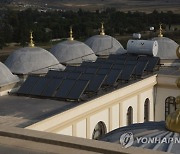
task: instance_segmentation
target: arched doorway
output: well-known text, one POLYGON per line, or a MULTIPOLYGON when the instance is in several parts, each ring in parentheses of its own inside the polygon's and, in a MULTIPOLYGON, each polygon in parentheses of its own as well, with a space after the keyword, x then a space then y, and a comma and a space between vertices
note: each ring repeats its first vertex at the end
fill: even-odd
POLYGON ((107 133, 107 129, 105 123, 101 121, 97 123, 95 127, 92 135, 92 139, 98 140, 98 139, 107 133))
POLYGON ((165 103, 165 120, 167 116, 171 113, 175 111, 177 107, 176 106, 175 97, 171 96, 170 96, 166 98, 165 103))
POLYGON ((144 122, 148 122, 149 121, 150 107, 150 100, 148 98, 145 100, 144 107, 144 122))
POLYGON ((129 125, 133 123, 133 108, 130 106, 127 111, 127 125, 129 125))

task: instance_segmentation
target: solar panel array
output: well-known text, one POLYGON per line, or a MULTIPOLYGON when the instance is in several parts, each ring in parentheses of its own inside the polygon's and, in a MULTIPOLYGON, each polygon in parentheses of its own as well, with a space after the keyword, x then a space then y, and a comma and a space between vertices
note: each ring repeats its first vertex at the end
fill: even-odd
POLYGON ((99 58, 94 62, 84 62, 79 66, 67 66, 65 70, 63 71, 50 70, 45 77, 35 76, 29 76, 22 86, 20 88, 17 93, 21 95, 35 96, 48 97, 59 99, 68 100, 75 100, 79 101, 84 94, 94 93, 98 93, 99 89, 104 89, 109 87, 113 87, 123 83, 118 81, 128 81, 132 79, 141 78, 143 75, 156 70, 159 63, 159 58, 157 57, 138 56, 123 54, 125 55, 111 55, 107 58, 99 58))

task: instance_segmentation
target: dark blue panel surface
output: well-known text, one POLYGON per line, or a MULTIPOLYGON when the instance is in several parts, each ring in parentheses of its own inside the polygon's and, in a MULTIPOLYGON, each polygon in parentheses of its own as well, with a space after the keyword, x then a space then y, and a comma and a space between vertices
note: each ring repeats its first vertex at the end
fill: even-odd
POLYGON ((21 86, 17 93, 22 94, 29 94, 29 93, 31 90, 33 88, 40 77, 36 76, 29 76, 26 80, 21 86))
POLYGON ((46 86, 41 95, 44 96, 49 97, 53 97, 57 90, 60 86, 63 80, 64 79, 54 79, 50 80, 50 81, 47 87, 46 86))

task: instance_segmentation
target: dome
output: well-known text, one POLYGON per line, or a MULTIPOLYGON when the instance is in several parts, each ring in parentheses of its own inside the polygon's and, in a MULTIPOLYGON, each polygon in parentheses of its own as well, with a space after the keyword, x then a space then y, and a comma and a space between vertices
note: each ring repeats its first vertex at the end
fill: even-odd
POLYGON ((49 68, 54 68, 62 70, 64 70, 64 66, 60 64, 59 63, 57 59, 49 52, 46 50, 39 47, 24 47, 26 48, 21 48, 15 51, 11 54, 10 55, 5 62, 5 64, 11 71, 12 72, 16 74, 24 74, 24 75, 32 72, 40 74, 43 73, 47 73, 49 68))
POLYGON ((86 40, 85 43, 86 44, 94 51, 96 55, 103 55, 116 54, 116 52, 118 49, 122 50, 124 49, 122 45, 114 38, 108 35, 97 35, 93 36, 86 40))
POLYGON ((73 40, 68 40, 59 43, 51 48, 50 52, 57 58, 60 63, 67 64, 79 64, 83 62, 84 61, 95 61, 97 58, 95 54, 94 53, 91 48, 90 48, 85 44, 81 42, 73 40))
POLYGON ((161 59, 178 59, 179 49, 179 45, 174 41, 166 37, 156 37, 152 39, 155 40, 158 42, 158 52, 157 57, 159 57, 161 59))
MULTIPOLYGON (((119 143, 121 142, 121 144, 124 143, 120 141, 120 138, 124 138, 122 137, 130 133, 132 138, 131 143, 129 142, 130 143, 129 146, 131 146, 145 148, 160 151, 172 153, 179 153, 180 149, 179 143, 180 134, 178 133, 172 132, 166 129, 165 122, 163 121, 159 122, 150 122, 134 124, 124 127, 119 128, 111 132, 106 134, 101 140, 108 142, 119 143)), ((126 146, 128 144, 127 142, 126 146)))
POLYGON ((10 71, 4 64, 0 62, 0 87, 1 87, 11 84, 18 82, 19 82, 19 78, 15 75, 13 75, 10 71))

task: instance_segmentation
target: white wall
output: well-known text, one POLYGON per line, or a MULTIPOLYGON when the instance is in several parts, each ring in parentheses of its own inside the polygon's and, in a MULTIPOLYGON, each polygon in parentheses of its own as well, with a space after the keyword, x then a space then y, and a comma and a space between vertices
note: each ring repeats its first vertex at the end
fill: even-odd
POLYGON ((154 118, 153 106, 154 100, 153 102, 154 97, 153 88, 156 83, 156 76, 153 76, 135 83, 107 94, 71 109, 59 114, 49 118, 27 127, 29 129, 51 132, 61 134, 87 138, 91 139, 95 127, 97 123, 101 121, 105 123, 108 132, 120 127, 126 126, 127 120, 127 111, 130 106, 133 108, 133 123, 144 122, 144 103, 147 97, 150 101, 150 119, 153 120, 154 118))

